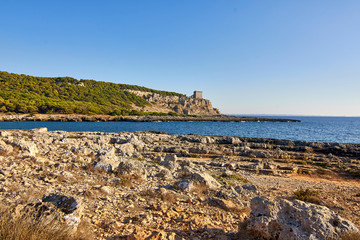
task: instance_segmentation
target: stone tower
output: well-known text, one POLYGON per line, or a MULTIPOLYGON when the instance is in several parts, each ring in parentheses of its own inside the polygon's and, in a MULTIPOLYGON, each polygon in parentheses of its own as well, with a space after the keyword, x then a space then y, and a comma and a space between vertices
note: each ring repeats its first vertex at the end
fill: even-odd
POLYGON ((193 98, 202 99, 202 91, 194 91, 192 98, 193 96, 193 98))

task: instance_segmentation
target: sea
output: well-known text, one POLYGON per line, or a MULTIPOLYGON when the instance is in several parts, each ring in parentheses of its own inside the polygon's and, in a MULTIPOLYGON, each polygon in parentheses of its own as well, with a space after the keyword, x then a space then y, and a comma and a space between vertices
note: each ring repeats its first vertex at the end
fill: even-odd
POLYGON ((233 136, 282 139, 317 142, 360 143, 360 117, 327 117, 305 116, 256 116, 259 117, 264 117, 294 119, 301 120, 301 122, 0 122, 0 129, 30 129, 44 127, 51 131, 57 130, 75 132, 83 131, 96 132, 121 132, 125 131, 129 132, 153 130, 160 131, 172 134, 196 134, 200 135, 233 136))

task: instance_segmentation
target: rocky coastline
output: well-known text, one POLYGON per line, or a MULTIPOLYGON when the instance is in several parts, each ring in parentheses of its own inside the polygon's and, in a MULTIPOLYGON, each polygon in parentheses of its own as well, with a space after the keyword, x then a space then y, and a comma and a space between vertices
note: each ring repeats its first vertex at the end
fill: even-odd
POLYGON ((10 209, 12 217, 26 213, 39 217, 45 214, 53 216, 74 232, 84 231, 92 234, 93 239, 292 239, 358 239, 360 222, 360 144, 325 143, 255 138, 188 135, 173 135, 156 131, 114 133, 49 131, 45 128, 27 130, 0 130, 0 210, 10 209))
POLYGON ((112 121, 127 122, 188 122, 192 121, 193 122, 301 122, 300 120, 288 119, 267 118, 249 117, 240 117, 225 115, 215 115, 193 116, 121 116, 99 115, 91 115, 69 114, 0 114, 0 121, 43 121, 66 122, 108 122, 112 121))

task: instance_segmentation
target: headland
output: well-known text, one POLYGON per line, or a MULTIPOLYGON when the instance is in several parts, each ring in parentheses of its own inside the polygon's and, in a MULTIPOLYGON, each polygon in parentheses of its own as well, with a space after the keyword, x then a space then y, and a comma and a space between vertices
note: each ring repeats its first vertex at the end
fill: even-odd
POLYGON ((67 122, 110 122, 114 121, 123 122, 184 122, 188 121, 197 122, 300 122, 299 120, 289 119, 269 118, 247 117, 240 117, 224 115, 211 115, 193 116, 189 115, 175 116, 161 116, 147 115, 122 116, 100 115, 67 114, 0 114, 0 121, 44 121, 67 122))

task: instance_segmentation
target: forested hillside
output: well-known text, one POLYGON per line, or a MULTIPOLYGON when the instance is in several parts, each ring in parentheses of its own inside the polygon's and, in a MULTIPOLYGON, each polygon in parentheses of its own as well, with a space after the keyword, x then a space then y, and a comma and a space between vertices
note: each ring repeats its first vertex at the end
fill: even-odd
POLYGON ((0 71, 0 112, 31 113, 62 113, 71 114, 75 113, 80 114, 105 114, 116 115, 139 114, 130 108, 132 104, 141 107, 152 105, 143 98, 124 90, 129 89, 157 93, 168 96, 182 96, 184 95, 172 92, 159 91, 134 85, 120 84, 90 80, 79 80, 69 77, 59 77, 55 78, 45 77, 37 77, 0 71))

